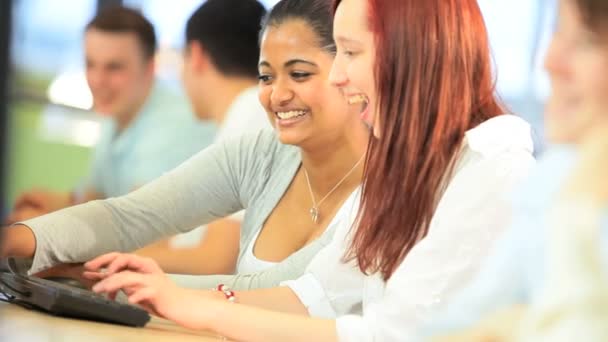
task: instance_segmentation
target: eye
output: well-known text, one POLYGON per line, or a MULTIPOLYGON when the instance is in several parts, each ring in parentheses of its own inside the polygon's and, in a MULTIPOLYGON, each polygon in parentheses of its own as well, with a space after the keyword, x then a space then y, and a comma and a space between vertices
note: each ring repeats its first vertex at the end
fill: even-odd
POLYGON ((344 56, 348 58, 351 58, 357 54, 355 51, 343 47, 339 47, 338 45, 337 52, 337 53, 344 56))
POLYGON ((290 76, 297 81, 299 81, 304 80, 310 76, 311 76, 311 73, 305 72, 292 72, 291 71, 290 76))
POLYGON ((269 75, 264 74, 260 74, 258 77, 259 82, 263 84, 266 84, 270 83, 271 79, 271 76, 269 75))

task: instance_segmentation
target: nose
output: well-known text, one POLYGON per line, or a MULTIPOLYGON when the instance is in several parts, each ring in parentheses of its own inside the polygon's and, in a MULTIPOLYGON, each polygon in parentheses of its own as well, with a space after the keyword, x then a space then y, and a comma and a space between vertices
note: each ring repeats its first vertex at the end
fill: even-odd
POLYGON ((348 83, 348 79, 344 70, 344 67, 340 56, 336 56, 333 62, 332 67, 329 74, 329 82, 334 86, 339 87, 343 87, 348 83))
POLYGON ((87 68, 86 77, 90 88, 95 89, 102 87, 105 81, 104 80, 105 76, 104 78, 103 72, 101 72, 98 68, 90 67, 91 68, 87 68))
POLYGON ((566 61, 568 57, 569 52, 564 49, 558 37, 554 37, 551 42, 545 56, 544 63, 544 67, 547 71, 551 77, 565 74, 567 71, 567 65, 566 61))
POLYGON ((276 81, 272 88, 272 92, 270 98, 272 106, 278 106, 278 107, 287 105, 293 98, 294 95, 292 90, 287 87, 283 82, 276 81))

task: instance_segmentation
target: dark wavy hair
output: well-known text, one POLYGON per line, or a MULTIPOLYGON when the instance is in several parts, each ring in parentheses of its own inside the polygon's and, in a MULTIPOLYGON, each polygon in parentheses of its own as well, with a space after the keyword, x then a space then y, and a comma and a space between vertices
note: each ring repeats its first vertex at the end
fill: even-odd
POLYGON ((333 15, 331 6, 332 4, 331 0, 282 0, 275 5, 264 18, 262 22, 262 29, 260 33, 260 39, 268 27, 277 27, 288 20, 302 20, 314 31, 317 37, 319 46, 331 53, 335 55, 336 47, 333 37, 333 15))

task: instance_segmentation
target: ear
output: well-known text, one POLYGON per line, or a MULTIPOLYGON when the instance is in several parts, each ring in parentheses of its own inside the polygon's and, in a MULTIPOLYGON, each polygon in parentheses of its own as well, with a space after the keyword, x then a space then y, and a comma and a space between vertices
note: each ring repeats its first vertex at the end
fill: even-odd
POLYGON ((153 57, 149 59, 150 60, 146 62, 146 74, 151 76, 154 77, 156 69, 156 56, 153 56, 153 57))
POLYGON ((209 57, 206 51, 200 42, 196 41, 191 41, 188 45, 188 50, 190 61, 191 66, 193 70, 199 72, 207 70, 210 66, 210 62, 209 57))

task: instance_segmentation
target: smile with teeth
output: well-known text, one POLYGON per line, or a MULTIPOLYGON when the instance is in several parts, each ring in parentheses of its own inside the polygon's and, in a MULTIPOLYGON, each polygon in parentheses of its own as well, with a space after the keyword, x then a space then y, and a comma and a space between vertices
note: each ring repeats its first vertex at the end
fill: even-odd
POLYGON ((291 110, 293 111, 281 112, 276 112, 276 114, 278 118, 283 120, 295 118, 303 116, 307 114, 307 111, 303 110, 291 110))
POLYGON ((363 103, 367 103, 368 101, 367 97, 365 95, 361 94, 357 94, 357 95, 350 96, 348 99, 348 103, 352 105, 353 104, 363 103))

